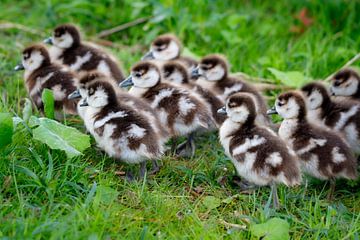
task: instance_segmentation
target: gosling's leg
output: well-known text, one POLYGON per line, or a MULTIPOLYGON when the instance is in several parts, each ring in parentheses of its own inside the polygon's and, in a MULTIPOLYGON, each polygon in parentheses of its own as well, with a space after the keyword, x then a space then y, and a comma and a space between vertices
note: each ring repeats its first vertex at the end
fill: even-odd
POLYGON ((273 200, 273 208, 276 210, 280 208, 280 205, 278 197, 277 188, 276 184, 274 182, 271 186, 271 193, 273 200))
POLYGON ((148 173, 152 175, 157 173, 158 171, 159 173, 160 168, 158 164, 157 160, 152 160, 152 169, 150 173, 148 173))
POLYGON ((147 170, 146 169, 146 161, 144 161, 140 163, 139 178, 141 180, 143 179, 145 175, 147 170))
POLYGON ((177 148, 176 152, 178 156, 182 157, 189 158, 193 157, 195 154, 195 146, 194 137, 194 133, 191 133, 188 137, 188 138, 185 142, 180 144, 177 148))
POLYGON ((333 197, 335 190, 336 184, 336 180, 333 178, 332 177, 329 181, 330 183, 330 187, 328 192, 327 199, 329 201, 333 201, 333 197))
POLYGON ((133 182, 135 179, 133 174, 132 171, 126 171, 126 173, 125 177, 128 182, 133 182))

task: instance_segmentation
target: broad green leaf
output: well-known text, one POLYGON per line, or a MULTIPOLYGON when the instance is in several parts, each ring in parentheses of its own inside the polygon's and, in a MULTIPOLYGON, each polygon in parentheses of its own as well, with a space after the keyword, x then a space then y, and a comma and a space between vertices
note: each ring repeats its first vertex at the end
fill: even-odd
POLYGON ((19 124, 23 122, 24 122, 22 118, 18 117, 13 117, 13 127, 16 128, 18 124, 19 124))
POLYGON ((273 68, 268 68, 269 71, 274 75, 276 79, 280 80, 281 82, 287 86, 298 88, 302 86, 307 82, 309 81, 309 78, 305 77, 302 72, 295 71, 283 72, 273 68))
POLYGON ((288 222, 282 219, 278 218, 272 218, 266 222, 265 223, 252 225, 250 228, 252 235, 260 239, 269 240, 285 240, 290 239, 289 233, 289 229, 290 227, 288 222))
POLYGON ((119 194, 118 191, 110 187, 104 186, 98 186, 96 190, 96 196, 95 194, 94 204, 98 205, 99 203, 108 204, 106 205, 110 204, 116 200, 119 194))
POLYGON ((220 199, 217 198, 213 196, 206 196, 203 200, 203 204, 209 209, 207 210, 211 210, 217 208, 217 207, 220 206, 220 202, 221 203, 220 199))
POLYGON ((39 118, 35 117, 36 116, 31 116, 28 123, 29 127, 31 127, 31 128, 39 125, 40 123, 40 122, 39 118))
POLYGON ((44 113, 47 118, 54 119, 55 115, 54 107, 55 103, 54 96, 52 91, 48 89, 44 89, 42 93, 42 100, 44 107, 44 113))
POLYGON ((25 100, 24 107, 22 112, 23 116, 23 120, 27 123, 30 118, 32 115, 32 105, 31 101, 27 98, 23 99, 25 100))
POLYGON ((12 116, 8 113, 0 113, 0 148, 2 148, 12 142, 13 130, 13 120, 12 116))
POLYGON ((33 138, 42 142, 48 145, 52 149, 57 149, 64 150, 69 158, 71 158, 80 155, 86 148, 90 147, 90 137, 80 132, 76 129, 72 127, 66 126, 54 120, 46 118, 41 118, 31 117, 28 125, 34 126, 39 125, 33 131, 33 138))

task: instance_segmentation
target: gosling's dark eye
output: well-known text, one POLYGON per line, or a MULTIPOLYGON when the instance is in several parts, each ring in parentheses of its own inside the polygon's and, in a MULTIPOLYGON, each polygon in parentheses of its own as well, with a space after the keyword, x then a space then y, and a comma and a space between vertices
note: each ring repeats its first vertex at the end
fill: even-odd
POLYGON ((284 105, 285 105, 285 103, 279 102, 276 104, 280 107, 284 105))
POLYGON ((141 77, 141 73, 137 72, 134 74, 135 77, 140 78, 141 77))
POLYGON ((315 100, 312 98, 311 97, 310 102, 313 102, 315 100))
POLYGON ((158 51, 162 51, 168 46, 164 45, 160 45, 162 46, 158 46, 157 49, 158 51))
POLYGON ((338 87, 339 86, 343 83, 342 82, 341 80, 335 80, 334 82, 334 86, 338 87))

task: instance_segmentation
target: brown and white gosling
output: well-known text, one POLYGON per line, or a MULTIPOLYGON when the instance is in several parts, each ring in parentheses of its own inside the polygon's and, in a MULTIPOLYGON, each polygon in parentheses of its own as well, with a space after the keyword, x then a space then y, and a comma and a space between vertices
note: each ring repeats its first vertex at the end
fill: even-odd
POLYGON ((339 132, 346 139, 354 153, 360 154, 360 103, 349 99, 338 99, 332 100, 325 86, 319 82, 313 82, 302 87, 302 91, 306 99, 308 110, 308 121, 318 121, 322 124, 324 124, 328 127, 339 132))
POLYGON ((143 56, 142 60, 152 60, 152 59, 160 61, 165 61, 176 60, 182 62, 187 68, 190 74, 192 69, 196 67, 198 63, 195 59, 185 56, 181 56, 182 45, 179 39, 175 35, 171 34, 164 34, 157 37, 151 44, 150 51, 143 56))
POLYGON ((253 98, 247 93, 237 93, 232 95, 227 99, 225 107, 219 109, 219 113, 227 115, 227 118, 220 128, 219 134, 220 140, 226 154, 231 160, 235 167, 238 174, 250 182, 260 186, 272 185, 273 204, 276 209, 279 205, 276 188, 276 184, 282 183, 289 187, 301 184, 301 175, 299 166, 299 162, 294 152, 287 147, 287 146, 270 128, 258 125, 255 120, 256 116, 256 108, 253 98))
POLYGON ((335 96, 340 96, 349 98, 353 100, 360 101, 360 75, 356 70, 349 68, 347 68, 340 71, 336 74, 334 76, 331 80, 331 85, 330 89, 331 93, 335 96))
POLYGON ((178 154, 185 157, 194 156, 195 147, 193 137, 194 132, 201 129, 207 129, 215 124, 213 119, 205 104, 201 100, 201 99, 192 94, 187 90, 171 84, 167 83, 161 81, 161 74, 159 69, 154 63, 147 61, 142 61, 134 66, 131 71, 131 75, 119 85, 122 87, 133 86, 128 93, 144 99, 156 110, 161 122, 163 126, 167 128, 172 137, 184 136, 188 135, 188 138, 186 142, 178 147, 178 154))
POLYGON ((175 84, 179 85, 188 89, 192 92, 196 94, 203 99, 212 115, 212 116, 216 123, 218 128, 226 120, 226 116, 217 114, 217 110, 223 106, 224 104, 214 93, 209 90, 202 87, 195 82, 189 80, 189 74, 185 66, 181 62, 177 61, 169 61, 162 66, 162 73, 165 81, 175 84))
POLYGON ((150 119, 127 105, 118 101, 114 88, 110 83, 101 81, 95 81, 86 86, 86 98, 81 105, 87 107, 87 113, 88 121, 92 123, 93 135, 99 147, 105 151, 110 156, 125 162, 135 164, 141 164, 139 176, 143 178, 146 171, 146 161, 159 159, 162 156, 164 149, 163 143, 153 127, 150 119))
POLYGON ((328 193, 328 199, 332 198, 335 188, 335 179, 342 177, 348 179, 357 179, 357 162, 346 142, 338 135, 327 128, 310 123, 307 118, 307 111, 305 101, 301 93, 294 91, 281 94, 275 102, 275 111, 272 113, 277 113, 284 119, 281 124, 279 131, 279 135, 295 152, 301 161, 303 170, 308 174, 316 178, 323 180, 330 180, 330 190, 328 193))
MULTIPOLYGON (((97 81, 106 82, 113 85, 116 95, 118 102, 122 104, 126 105, 130 107, 134 110, 142 114, 151 124, 154 130, 158 136, 162 144, 165 144, 169 138, 169 134, 160 122, 155 110, 145 101, 139 98, 135 97, 120 89, 115 85, 113 84, 113 80, 109 78, 98 72, 93 72, 87 74, 80 79, 77 85, 78 89, 68 96, 70 99, 81 98, 78 105, 78 111, 80 116, 84 121, 86 127, 91 134, 95 133, 94 132, 92 127, 93 125, 91 116, 88 116, 86 107, 79 107, 87 96, 86 93, 86 88, 91 84, 97 81)), ((159 168, 156 160, 153 160, 153 169, 152 173, 158 172, 159 168)))
POLYGON ((76 114, 76 101, 67 99, 67 96, 76 89, 75 85, 75 75, 71 72, 58 65, 52 64, 47 49, 41 45, 33 45, 24 49, 22 53, 22 62, 15 67, 15 71, 25 70, 24 75, 25 85, 29 95, 35 105, 39 110, 43 111, 42 93, 44 89, 49 89, 53 91, 55 103, 55 109, 59 110, 63 110, 67 113, 72 114, 76 114))
POLYGON ((197 84, 215 93, 220 98, 224 101, 231 95, 238 92, 245 92, 250 93, 254 96, 257 115, 256 120, 261 124, 267 125, 270 123, 268 117, 266 113, 267 109, 267 106, 265 101, 261 94, 249 83, 239 78, 234 76, 230 76, 228 63, 226 59, 222 56, 217 54, 213 54, 205 57, 201 59, 199 66, 193 70, 192 75, 194 77, 199 77, 197 84))
POLYGON ((123 81, 124 76, 121 70, 118 66, 116 59, 98 47, 91 46, 90 44, 86 44, 82 42, 79 30, 74 25, 68 24, 64 24, 55 28, 52 36, 44 40, 44 42, 53 45, 50 49, 50 55, 52 60, 67 66, 73 71, 80 73, 96 70, 107 76, 112 77, 116 82, 123 81))

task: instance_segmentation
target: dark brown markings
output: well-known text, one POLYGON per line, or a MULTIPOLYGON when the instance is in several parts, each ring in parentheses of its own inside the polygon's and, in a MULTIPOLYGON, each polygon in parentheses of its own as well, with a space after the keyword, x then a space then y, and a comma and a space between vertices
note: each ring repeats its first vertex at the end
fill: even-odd
POLYGON ((207 71, 213 68, 218 65, 222 66, 225 70, 225 75, 224 73, 223 79, 225 79, 228 77, 229 69, 228 63, 227 59, 223 56, 218 54, 210 54, 212 55, 208 55, 201 59, 200 64, 200 68, 201 68, 205 71, 207 71))
POLYGON ((100 62, 103 61, 108 65, 111 75, 116 82, 118 82, 124 79, 124 75, 118 66, 117 63, 112 60, 105 52, 82 43, 80 38, 80 34, 77 28, 72 25, 66 24, 55 28, 54 33, 55 37, 56 35, 60 36, 67 32, 73 37, 74 41, 73 45, 69 48, 64 50, 62 54, 59 57, 65 65, 70 65, 76 62, 78 56, 85 56, 89 52, 91 53, 91 57, 89 61, 83 64, 78 71, 89 71, 96 70, 100 62))
POLYGON ((339 71, 332 79, 332 84, 336 86, 343 85, 341 84, 346 84, 347 80, 351 77, 354 77, 359 83, 358 88, 354 95, 350 96, 354 99, 359 100, 360 98, 360 77, 359 73, 355 70, 350 68, 346 68, 344 69, 339 71))
POLYGON ((51 64, 50 57, 47 50, 43 45, 39 44, 35 44, 35 45, 28 46, 28 47, 24 49, 22 53, 23 57, 24 61, 25 60, 29 59, 32 53, 37 51, 41 52, 40 53, 44 58, 42 63, 39 68, 47 66, 51 64))
POLYGON ((297 163, 296 164, 297 159, 289 153, 285 143, 277 137, 273 135, 266 129, 258 126, 255 122, 255 116, 256 116, 254 103, 251 97, 244 94, 237 94, 230 97, 227 103, 229 108, 234 108, 243 105, 247 107, 249 111, 248 119, 239 128, 234 130, 228 137, 231 137, 229 149, 232 156, 235 148, 245 143, 246 139, 251 139, 257 136, 260 138, 265 137, 266 141, 260 145, 250 148, 247 152, 233 156, 237 161, 242 162, 245 160, 245 154, 257 152, 255 161, 253 167, 253 171, 260 172, 269 170, 269 175, 274 177, 279 175, 280 173, 284 173, 284 175, 290 182, 296 183, 300 178, 300 174, 297 163), (279 153, 283 161, 277 166, 273 166, 265 161, 270 155, 275 152, 279 153))
MULTIPOLYGON (((331 128, 335 127, 336 124, 339 120, 342 112, 347 112, 355 105, 359 105, 360 110, 360 106, 358 102, 349 100, 350 101, 333 101, 330 96, 326 88, 322 83, 315 82, 305 85, 302 90, 306 96, 309 96, 313 91, 318 90, 323 97, 323 101, 320 107, 320 118, 324 121, 325 125, 329 126, 331 128)), ((359 132, 360 132, 360 114, 355 114, 354 116, 348 119, 344 126, 345 127, 350 123, 354 122, 359 132)))
POLYGON ((165 49, 169 45, 171 41, 175 41, 179 47, 180 49, 179 54, 180 54, 182 46, 182 45, 180 41, 175 35, 168 33, 169 34, 164 34, 159 36, 153 41, 152 45, 155 49, 160 50, 160 51, 165 49))
MULTIPOLYGON (((124 111, 127 115, 123 117, 113 118, 109 120, 106 124, 112 124, 116 126, 110 138, 117 139, 125 137, 128 139, 128 145, 129 149, 137 151, 142 143, 146 146, 148 152, 155 157, 159 157, 161 155, 159 142, 158 137, 151 125, 149 120, 135 110, 126 105, 119 103, 116 93, 111 84, 101 81, 97 81, 92 83, 87 87, 89 90, 89 94, 94 93, 94 91, 100 87, 104 89, 108 96, 108 104, 104 107, 101 110, 95 117, 95 121, 101 120, 108 115, 113 112, 115 113, 120 111, 124 111), (132 126, 132 124, 135 124, 139 127, 145 129, 145 133, 143 137, 125 136, 132 126)), ((100 127, 102 128, 95 129, 96 133, 102 136, 105 127, 100 127)), ((119 154, 121 151, 121 147, 119 144, 119 154)))
POLYGON ((43 78, 47 76, 52 73, 53 75, 44 83, 36 91, 35 95, 30 96, 37 108, 43 111, 43 104, 41 100, 42 92, 45 88, 50 89, 57 85, 61 85, 61 91, 64 91, 65 95, 64 99, 61 101, 55 101, 55 108, 58 110, 62 110, 64 107, 67 112, 72 114, 76 114, 77 110, 76 105, 78 101, 72 100, 68 100, 66 96, 73 92, 76 88, 74 84, 74 80, 75 76, 70 72, 65 71, 61 70, 61 67, 50 63, 50 59, 47 50, 43 46, 39 45, 35 45, 25 49, 23 52, 24 57, 28 56, 34 51, 40 51, 44 57, 44 61, 40 68, 33 71, 27 79, 25 79, 25 83, 29 92, 33 90, 39 78, 43 78))
POLYGON ((306 118, 307 114, 305 101, 300 92, 294 91, 289 91, 278 96, 277 100, 278 99, 281 105, 287 104, 290 99, 291 98, 295 99, 295 100, 299 107, 299 111, 298 118, 299 119, 301 120, 306 118))
POLYGON ((189 74, 185 66, 181 63, 177 61, 172 61, 163 65, 163 71, 165 78, 169 77, 170 75, 176 71, 180 72, 180 73, 182 77, 182 85, 188 89, 197 93, 203 98, 210 107, 211 109, 212 116, 219 127, 225 120, 226 116, 218 114, 217 110, 223 106, 223 102, 218 98, 217 98, 215 94, 209 90, 205 89, 198 85, 192 82, 189 82, 189 74))
POLYGON ((291 137, 293 140, 293 148, 295 152, 307 146, 311 139, 322 139, 326 140, 326 144, 323 146, 319 146, 299 156, 304 161, 308 161, 312 154, 316 155, 319 159, 319 165, 317 170, 323 175, 329 178, 336 177, 336 175, 343 171, 348 175, 348 178, 355 179, 357 175, 356 159, 352 154, 351 150, 341 137, 322 127, 313 125, 308 122, 306 118, 306 111, 305 102, 301 94, 295 91, 290 91, 279 96, 278 99, 282 102, 286 103, 291 98, 295 98, 300 107, 300 113, 298 117, 298 123, 296 129, 291 137), (346 160, 340 163, 334 163, 332 156, 328 156, 335 147, 339 147, 339 152, 345 156, 346 160), (333 173, 332 174, 329 170, 330 168, 333 173))

